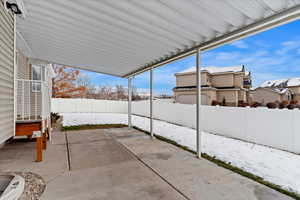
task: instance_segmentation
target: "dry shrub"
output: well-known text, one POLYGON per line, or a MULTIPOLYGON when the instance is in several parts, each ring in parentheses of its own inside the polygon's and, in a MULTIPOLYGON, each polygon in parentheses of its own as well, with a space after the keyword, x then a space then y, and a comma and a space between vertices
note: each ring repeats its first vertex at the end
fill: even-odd
POLYGON ((272 109, 274 109, 278 107, 278 104, 277 104, 273 102, 270 102, 266 104, 267 108, 272 109))
POLYGON ((249 103, 245 102, 241 100, 241 101, 238 102, 238 107, 245 107, 249 106, 249 103))
POLYGON ((214 100, 213 100, 211 104, 213 106, 220 105, 220 103, 218 101, 214 100))
POLYGON ((278 107, 280 108, 278 109, 282 109, 287 108, 287 104, 286 104, 282 102, 281 102, 278 107))
POLYGON ((297 100, 294 100, 290 101, 290 104, 298 104, 298 101, 297 100))
POLYGON ((252 102, 250 106, 250 107, 254 108, 262 106, 262 104, 258 102, 252 102))
POLYGON ((292 104, 290 104, 286 107, 291 110, 292 110, 298 107, 296 106, 298 105, 292 104))

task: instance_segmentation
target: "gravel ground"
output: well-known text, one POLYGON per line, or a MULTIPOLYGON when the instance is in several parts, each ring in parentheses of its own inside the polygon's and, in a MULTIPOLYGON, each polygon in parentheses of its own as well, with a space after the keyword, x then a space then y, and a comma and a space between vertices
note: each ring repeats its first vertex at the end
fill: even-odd
POLYGON ((21 176, 25 179, 25 186, 24 191, 19 200, 39 200, 46 187, 46 184, 42 177, 34 173, 30 172, 11 172, 9 173, 4 173, 6 174, 13 175, 15 174, 21 176))

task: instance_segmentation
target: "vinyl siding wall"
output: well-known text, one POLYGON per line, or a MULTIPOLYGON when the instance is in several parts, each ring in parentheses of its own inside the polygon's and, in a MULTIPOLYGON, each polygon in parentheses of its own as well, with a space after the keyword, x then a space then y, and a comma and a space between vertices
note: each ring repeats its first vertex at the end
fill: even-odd
POLYGON ((2 143, 6 140, 14 135, 14 75, 14 22, 13 15, 7 12, 4 7, 2 1, 0 1, 0 143, 2 143))
MULTIPOLYGON (((176 85, 177 87, 192 86, 196 86, 196 75, 194 72, 193 74, 177 75, 176 78, 176 85)), ((208 78, 207 73, 203 73, 202 71, 201 76, 201 85, 209 85, 208 78)))
POLYGON ((275 101, 281 102, 282 100, 282 99, 281 95, 268 89, 260 88, 255 89, 257 90, 252 91, 252 101, 258 102, 264 104, 271 102, 277 102, 275 101))
MULTIPOLYGON (((23 117, 24 114, 25 118, 29 116, 34 120, 36 115, 40 116, 41 111, 42 107, 42 96, 41 91, 37 92, 32 91, 32 87, 31 82, 27 81, 21 82, 23 81, 18 81, 17 84, 17 92, 18 96, 17 101, 17 113, 18 119, 23 120, 22 115, 23 117)), ((17 78, 20 79, 28 80, 32 80, 32 65, 27 57, 19 50, 18 49, 17 58, 17 78)), ((49 77, 45 77, 45 73, 48 74, 50 73, 44 71, 47 69, 43 66, 38 64, 39 67, 40 65, 41 71, 42 81, 46 81, 50 84, 49 77)))
POLYGON ((234 74, 220 74, 216 75, 213 75, 212 78, 212 86, 215 87, 233 87, 234 85, 234 74))

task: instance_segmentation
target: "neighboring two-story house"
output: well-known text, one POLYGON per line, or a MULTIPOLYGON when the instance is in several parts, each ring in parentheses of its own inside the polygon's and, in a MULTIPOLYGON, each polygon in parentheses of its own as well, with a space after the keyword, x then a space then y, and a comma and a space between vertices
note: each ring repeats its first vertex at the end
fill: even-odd
MULTIPOLYGON (((214 66, 202 68, 201 71, 201 99, 203 105, 211 105, 213 101, 224 102, 228 105, 233 106, 237 106, 239 101, 247 102, 249 94, 248 93, 249 89, 251 86, 251 76, 250 72, 246 71, 245 72, 245 68, 242 64, 241 66, 227 67, 214 67, 214 66)), ((188 104, 196 104, 196 69, 197 68, 193 67, 183 71, 175 74, 176 78, 176 87, 173 89, 175 98, 175 102, 179 103, 188 104)))
POLYGON ((258 88, 254 89, 251 93, 251 97, 252 101, 256 101, 262 103, 275 102, 288 101, 292 100, 296 101, 300 104, 300 77, 296 77, 298 78, 294 78, 275 80, 269 80, 262 83, 258 88), (263 90, 265 92, 260 92, 263 90))

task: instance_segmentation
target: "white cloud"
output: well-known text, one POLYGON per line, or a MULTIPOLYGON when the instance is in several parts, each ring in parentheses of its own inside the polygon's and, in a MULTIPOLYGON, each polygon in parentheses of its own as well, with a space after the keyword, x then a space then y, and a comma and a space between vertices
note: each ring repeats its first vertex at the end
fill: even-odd
POLYGON ((239 52, 219 52, 221 53, 217 53, 215 59, 220 60, 229 60, 237 58, 241 55, 240 54, 239 52))
POLYGON ((255 40, 251 42, 253 46, 258 47, 264 48, 268 48, 272 46, 271 45, 265 41, 263 40, 255 40))
POLYGON ((283 55, 289 52, 290 51, 297 49, 300 47, 300 40, 290 40, 292 41, 288 41, 281 43, 282 48, 281 48, 275 52, 277 53, 275 54, 282 55, 283 55))
POLYGON ((242 40, 238 40, 240 41, 236 41, 232 43, 231 44, 231 45, 237 48, 243 49, 247 49, 249 47, 247 43, 242 40))
POLYGON ((245 54, 242 56, 241 57, 240 62, 244 64, 245 64, 257 61, 259 59, 261 59, 267 55, 269 53, 265 50, 260 50, 258 51, 257 51, 252 54, 245 54))

